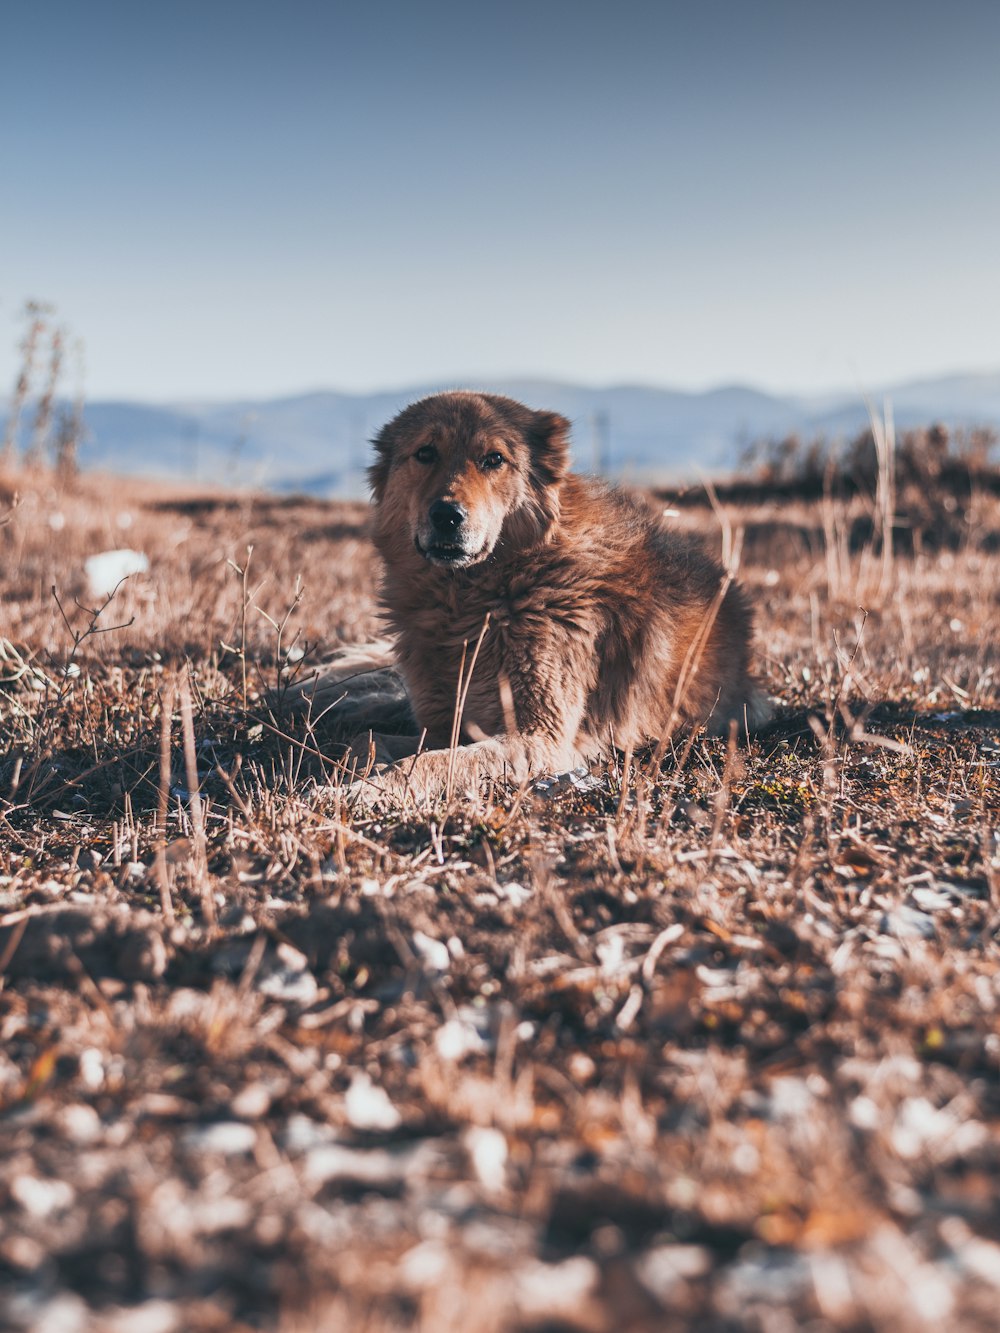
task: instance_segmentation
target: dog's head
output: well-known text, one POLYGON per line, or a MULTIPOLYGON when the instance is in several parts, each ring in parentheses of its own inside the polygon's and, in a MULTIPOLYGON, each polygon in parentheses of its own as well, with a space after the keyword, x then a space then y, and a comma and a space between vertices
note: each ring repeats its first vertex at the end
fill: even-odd
POLYGON ((428 397, 408 407, 383 428, 374 441, 377 456, 369 474, 377 510, 376 526, 380 544, 389 555, 406 546, 434 565, 455 568, 469 567, 488 557, 498 546, 521 547, 543 540, 559 518, 559 486, 567 470, 569 422, 557 413, 533 410, 516 401, 497 395, 452 391, 428 397))

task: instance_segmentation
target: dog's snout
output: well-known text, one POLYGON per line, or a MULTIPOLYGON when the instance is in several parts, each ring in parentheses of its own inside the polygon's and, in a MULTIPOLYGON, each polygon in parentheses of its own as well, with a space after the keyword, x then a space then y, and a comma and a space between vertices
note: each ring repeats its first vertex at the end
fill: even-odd
POLYGON ((431 522, 438 533, 444 536, 454 536, 462 526, 468 516, 467 512, 461 505, 451 501, 443 500, 437 500, 430 506, 429 517, 431 522))

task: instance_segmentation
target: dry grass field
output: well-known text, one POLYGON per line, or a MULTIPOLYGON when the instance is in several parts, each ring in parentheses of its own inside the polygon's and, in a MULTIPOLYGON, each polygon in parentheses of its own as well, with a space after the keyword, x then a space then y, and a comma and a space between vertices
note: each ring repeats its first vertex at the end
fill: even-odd
POLYGON ((203 495, 86 476, 63 486, 49 473, 9 472, 0 489, 0 1325, 43 1333, 195 1333, 206 1330, 480 1333, 660 1330, 996 1329, 1000 1285, 1000 498, 975 484, 957 496, 897 485, 888 470, 877 493, 676 503, 674 519, 734 558, 757 603, 760 671, 778 704, 776 722, 747 746, 683 737, 655 770, 647 756, 439 807, 374 811, 352 799, 327 729, 284 714, 280 687, 329 649, 377 634, 376 571, 364 506, 252 495, 203 495), (150 565, 107 600, 84 577, 88 556, 124 546, 146 554, 150 565))

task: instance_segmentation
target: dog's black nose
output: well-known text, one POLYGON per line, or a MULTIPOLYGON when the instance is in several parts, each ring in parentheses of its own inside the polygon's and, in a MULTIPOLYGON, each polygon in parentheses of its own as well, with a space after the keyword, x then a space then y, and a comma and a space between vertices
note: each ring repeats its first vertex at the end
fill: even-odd
POLYGON ((467 511, 459 504, 444 500, 438 500, 430 507, 429 516, 432 524, 437 532, 444 536, 454 536, 462 526, 467 516, 467 511))

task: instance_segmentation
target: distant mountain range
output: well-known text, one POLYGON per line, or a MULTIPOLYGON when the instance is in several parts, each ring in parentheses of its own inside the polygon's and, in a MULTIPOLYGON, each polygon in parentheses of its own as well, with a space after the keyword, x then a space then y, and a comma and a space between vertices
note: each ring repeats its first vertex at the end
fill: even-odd
MULTIPOLYGON (((81 452, 81 465, 124 474, 196 479, 208 482, 328 495, 362 495, 371 435, 408 402, 444 387, 477 387, 562 412, 574 422, 574 461, 576 468, 634 480, 677 480, 731 470, 752 441, 795 433, 805 437, 849 438, 868 425, 867 409, 860 392, 801 397, 776 396, 738 385, 698 392, 626 385, 597 388, 540 380, 509 380, 474 384, 422 385, 364 395, 324 391, 262 401, 190 402, 163 405, 98 400, 86 406, 87 440, 81 452)), ((1000 371, 935 378, 891 386, 872 395, 878 409, 888 397, 899 428, 942 422, 954 427, 989 426, 1000 429, 1000 371)))

